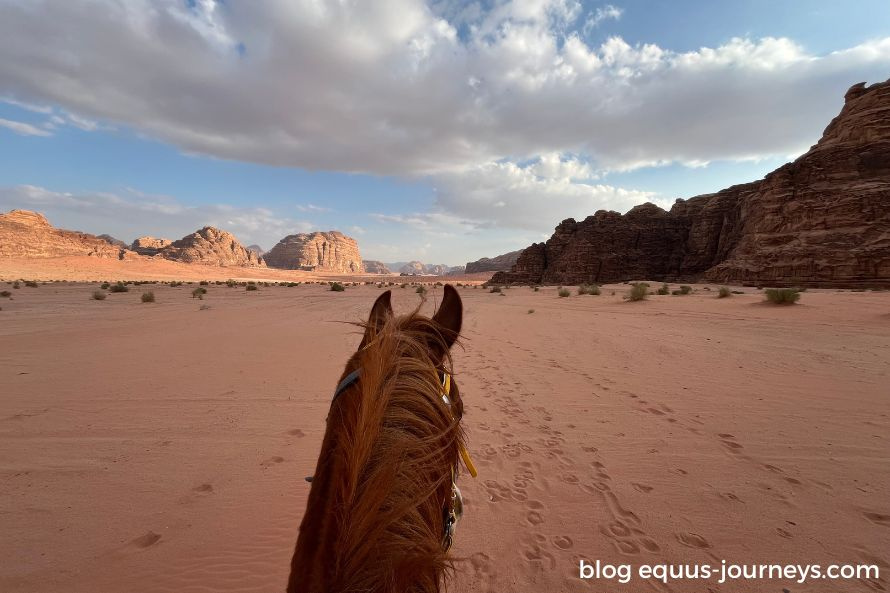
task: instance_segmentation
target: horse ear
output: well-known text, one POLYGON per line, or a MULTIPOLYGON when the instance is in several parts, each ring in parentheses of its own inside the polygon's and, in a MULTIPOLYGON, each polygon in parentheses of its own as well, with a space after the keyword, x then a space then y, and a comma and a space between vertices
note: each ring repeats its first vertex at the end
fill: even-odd
POLYGON ((377 298, 371 310, 362 342, 360 348, 364 347, 376 333, 378 333, 383 326, 393 315, 393 311, 391 303, 391 291, 387 290, 377 298))
POLYGON ((456 289, 450 284, 444 285, 444 295, 443 300, 437 312, 434 314, 433 319, 437 324, 445 341, 446 346, 450 349, 460 334, 462 323, 462 301, 456 289))

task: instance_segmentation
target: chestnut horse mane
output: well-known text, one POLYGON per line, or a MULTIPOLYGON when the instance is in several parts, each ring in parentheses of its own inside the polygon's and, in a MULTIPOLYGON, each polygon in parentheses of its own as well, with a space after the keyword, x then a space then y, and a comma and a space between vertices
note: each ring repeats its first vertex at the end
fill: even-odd
POLYGON ((419 307, 406 316, 390 316, 380 324, 364 323, 365 337, 360 348, 347 365, 345 374, 360 367, 361 379, 333 402, 328 416, 327 431, 315 480, 328 480, 315 510, 311 499, 301 531, 316 522, 315 545, 325 548, 324 557, 315 560, 330 563, 328 587, 331 592, 376 591, 439 592, 443 574, 453 567, 443 548, 443 505, 451 494, 452 475, 464 437, 459 424, 462 402, 456 396, 454 416, 443 401, 439 370, 451 370, 448 342, 437 322, 419 314, 419 307), (309 517, 309 513, 328 513, 329 517, 309 517))

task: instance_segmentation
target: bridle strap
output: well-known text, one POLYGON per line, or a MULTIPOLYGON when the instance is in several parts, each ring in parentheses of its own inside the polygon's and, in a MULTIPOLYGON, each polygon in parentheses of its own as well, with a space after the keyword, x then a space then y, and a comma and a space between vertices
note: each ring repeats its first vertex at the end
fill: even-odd
POLYGON ((361 375, 361 368, 358 368, 350 373, 340 381, 336 388, 331 401, 331 404, 347 389, 356 382, 357 382, 361 375))

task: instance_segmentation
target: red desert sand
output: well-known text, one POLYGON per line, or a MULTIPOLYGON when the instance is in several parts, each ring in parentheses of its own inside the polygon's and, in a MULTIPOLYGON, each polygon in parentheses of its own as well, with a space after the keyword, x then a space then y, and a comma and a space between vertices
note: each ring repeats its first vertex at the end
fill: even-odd
MULTIPOLYGON (((636 304, 621 300, 628 286, 604 286, 601 296, 557 297, 555 288, 512 288, 501 294, 461 287, 465 308, 464 349, 456 349, 455 370, 467 408, 464 424, 480 476, 460 476, 466 507, 453 550, 460 559, 451 591, 716 591, 733 592, 779 590, 775 583, 761 582, 592 583, 578 579, 579 560, 632 564, 684 563, 878 564, 881 581, 807 582, 792 591, 887 590, 890 558, 890 293, 808 291, 797 306, 768 306, 755 288, 722 300, 700 286, 690 296, 654 296, 636 304)), ((11 291, 13 299, 0 298, 0 522, 0 590, 12 592, 206 592, 283 590, 324 427, 329 400, 343 365, 360 340, 356 328, 342 322, 364 319, 380 288, 362 285, 337 294, 320 285, 262 287, 257 291, 211 285, 203 301, 190 298, 193 286, 144 285, 99 301, 89 299, 97 285, 53 283, 11 291), (146 290, 155 292, 156 303, 140 302, 146 290)), ((413 289, 393 288, 395 308, 404 312, 419 301, 413 289)), ((442 290, 430 287, 427 313, 442 290)))

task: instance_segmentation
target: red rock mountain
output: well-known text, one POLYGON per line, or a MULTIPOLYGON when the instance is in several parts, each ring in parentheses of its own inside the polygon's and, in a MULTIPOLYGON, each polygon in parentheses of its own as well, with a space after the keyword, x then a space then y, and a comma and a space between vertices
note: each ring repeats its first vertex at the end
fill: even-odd
POLYGON ((376 260, 363 260, 363 265, 366 273, 371 274, 391 274, 392 272, 384 263, 376 260))
POLYGON ((825 130, 820 141, 805 154, 767 175, 763 180, 676 202, 669 212, 649 203, 637 206, 624 215, 602 210, 580 222, 570 218, 560 223, 547 243, 537 243, 524 250, 510 271, 495 273, 493 283, 601 283, 637 279, 666 280, 697 280, 730 283, 840 287, 869 286, 890 286, 890 81, 866 87, 863 82, 848 89, 842 111, 825 130))
POLYGON ((476 261, 467 263, 465 269, 466 273, 472 273, 496 271, 506 271, 510 270, 517 260, 522 251, 521 249, 491 258, 484 257, 476 261))
POLYGON ((270 267, 286 269, 297 269, 350 274, 365 272, 357 242, 353 239, 337 231, 290 234, 263 255, 266 263, 270 267))
POLYGON ((263 260, 253 251, 247 249, 230 233, 211 226, 207 226, 189 235, 162 248, 157 254, 166 259, 190 263, 225 266, 265 267, 263 260))
POLYGON ((8 213, 0 215, 0 257, 55 257, 84 255, 108 258, 120 258, 123 250, 105 240, 90 234, 59 229, 52 226, 44 216, 38 213, 24 210, 13 210, 8 213))

